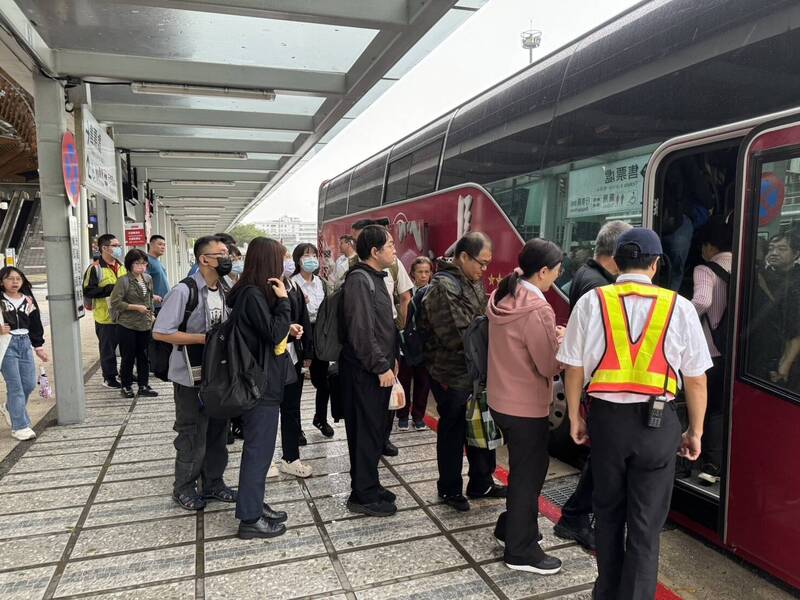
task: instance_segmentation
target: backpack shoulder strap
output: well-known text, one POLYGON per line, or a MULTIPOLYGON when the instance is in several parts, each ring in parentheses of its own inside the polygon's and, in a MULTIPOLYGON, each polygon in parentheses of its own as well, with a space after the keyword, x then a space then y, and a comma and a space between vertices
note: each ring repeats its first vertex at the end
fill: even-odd
POLYGON ((375 285, 373 279, 362 269, 352 271, 352 274, 362 274, 362 276, 366 278, 370 291, 373 295, 375 292, 375 285))
POLYGON ((190 315, 198 307, 198 289, 197 284, 193 277, 186 277, 180 282, 187 286, 189 292, 189 296, 185 306, 184 317, 179 327, 179 331, 185 331, 190 315))
POLYGON ((729 284, 730 280, 730 273, 717 263, 711 261, 707 261, 703 264, 712 271, 717 277, 721 279, 724 283, 729 284))
POLYGON ((434 274, 433 279, 440 281, 446 290, 453 294, 460 295, 462 290, 460 280, 454 274, 447 271, 441 271, 434 274))

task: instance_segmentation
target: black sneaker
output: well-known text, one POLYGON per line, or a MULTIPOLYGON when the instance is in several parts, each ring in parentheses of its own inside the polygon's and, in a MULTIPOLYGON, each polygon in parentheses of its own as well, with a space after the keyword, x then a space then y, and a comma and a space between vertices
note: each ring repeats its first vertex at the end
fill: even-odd
POLYGON ((114 389, 120 389, 122 386, 116 377, 112 377, 114 378, 104 379, 102 384, 104 387, 114 389))
POLYGON ((135 397, 135 393, 131 387, 125 387, 121 388, 121 396, 125 398, 133 398, 135 397))
POLYGON ((507 488, 504 486, 496 484, 492 484, 487 490, 482 493, 476 494, 467 490, 467 496, 471 499, 498 498, 507 498, 507 488))
POLYGON ((573 540, 579 543, 581 546, 590 551, 595 551, 596 547, 595 532, 591 522, 588 517, 582 518, 575 522, 571 522, 562 517, 554 528, 554 533, 558 538, 573 540))
POLYGON ((440 494, 439 496, 443 501, 447 505, 451 507, 460 512, 465 512, 470 510, 470 506, 469 502, 462 494, 458 494, 449 496, 444 496, 440 494))
POLYGON ((238 536, 240 539, 271 538, 283 535, 286 531, 285 524, 270 520, 262 516, 259 520, 252 524, 240 522, 238 530, 238 536))
POLYGON ((424 420, 419 419, 421 420, 415 420, 414 423, 414 429, 417 431, 424 431, 428 429, 428 428, 424 421, 424 420))
POLYGON ((709 486, 719 482, 721 477, 721 471, 719 467, 711 463, 703 463, 701 470, 697 477, 700 484, 709 486))
POLYGON ((301 431, 298 438, 298 446, 306 446, 307 444, 307 440, 303 432, 301 431))
POLYGON ((366 503, 358 503, 352 500, 348 499, 347 503, 347 507, 349 511, 376 517, 388 517, 393 515, 397 512, 397 508, 394 503, 383 500, 379 500, 378 502, 366 503))
POLYGON ((407 419, 398 419, 398 430, 403 431, 408 431, 409 429, 409 420, 407 419))
POLYGON ((138 386, 138 394, 141 398, 142 396, 149 397, 158 397, 160 394, 148 385, 138 386))
POLYGON ((399 450, 394 444, 389 441, 387 441, 384 446, 382 453, 383 456, 394 457, 399 455, 399 450))
POLYGON ((326 421, 321 422, 314 422, 313 425, 318 428, 324 437, 328 438, 332 438, 334 435, 334 431, 330 424, 326 421))
POLYGON ((561 559, 551 556, 545 555, 543 559, 537 561, 531 560, 522 562, 512 561, 514 562, 505 561, 506 566, 510 569, 534 573, 542 575, 553 575, 560 572, 562 565, 561 559))

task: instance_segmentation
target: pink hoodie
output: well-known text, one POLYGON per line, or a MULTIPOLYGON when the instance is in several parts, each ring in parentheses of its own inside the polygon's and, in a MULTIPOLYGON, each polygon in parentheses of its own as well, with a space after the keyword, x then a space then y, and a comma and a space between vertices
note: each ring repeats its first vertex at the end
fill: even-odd
POLYGON ((539 418, 548 416, 552 393, 553 377, 561 371, 561 364, 555 359, 559 346, 556 335, 554 311, 548 303, 519 282, 514 296, 508 295, 497 304, 495 300, 496 291, 490 297, 487 312, 489 323, 488 379, 487 384, 488 401, 491 408, 503 414, 520 417, 539 418))

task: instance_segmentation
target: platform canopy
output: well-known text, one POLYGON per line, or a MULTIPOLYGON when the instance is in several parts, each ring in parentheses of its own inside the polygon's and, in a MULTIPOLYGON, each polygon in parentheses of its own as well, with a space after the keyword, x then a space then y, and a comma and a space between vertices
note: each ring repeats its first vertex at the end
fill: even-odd
POLYGON ((117 148, 127 150, 140 182, 147 180, 164 207, 189 237, 228 228, 262 200, 277 183, 289 176, 487 1, 475 0, 0 0, 0 16, 6 28, 28 51, 46 74, 78 84, 88 82, 91 110, 97 120, 111 127, 117 148))

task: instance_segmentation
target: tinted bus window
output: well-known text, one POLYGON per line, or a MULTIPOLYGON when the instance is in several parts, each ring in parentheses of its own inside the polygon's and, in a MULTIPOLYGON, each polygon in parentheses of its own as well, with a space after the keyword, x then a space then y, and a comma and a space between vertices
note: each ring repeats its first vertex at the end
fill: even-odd
POLYGON ((351 214, 380 206, 386 169, 387 151, 357 167, 353 172, 350 189, 347 212, 351 214))
POLYGON ((800 152, 793 151, 794 156, 761 165, 759 202, 752 202, 754 212, 748 217, 759 224, 749 249, 751 282, 749 289, 749 299, 745 313, 745 374, 793 394, 800 394, 800 294, 800 177, 800 152), (780 206, 780 210, 769 210, 767 206, 780 206), (783 204, 778 203, 782 194, 783 204))
POLYGON ((411 156, 411 165, 407 189, 407 197, 414 197, 430 193, 435 190, 443 141, 443 137, 413 152, 411 156))
POLYGON ((345 215, 346 213, 351 171, 341 175, 329 183, 325 203, 325 220, 334 219, 345 215))
POLYGON ((408 197, 408 178, 412 161, 412 153, 389 163, 388 169, 384 203, 389 203, 401 201, 408 197))

